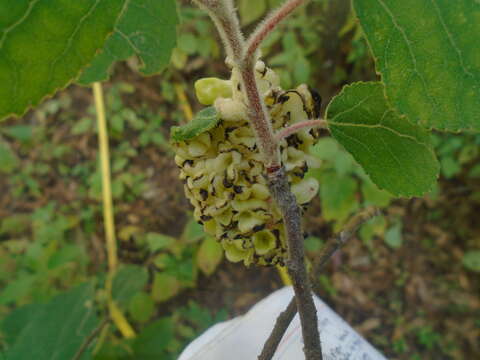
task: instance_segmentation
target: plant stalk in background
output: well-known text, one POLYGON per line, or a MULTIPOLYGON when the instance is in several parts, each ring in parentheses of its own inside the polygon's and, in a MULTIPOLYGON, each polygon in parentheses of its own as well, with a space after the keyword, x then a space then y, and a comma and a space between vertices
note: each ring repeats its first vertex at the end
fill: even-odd
POLYGON ((112 298, 112 286, 114 277, 118 266, 117 247, 115 233, 114 217, 111 184, 109 153, 108 134, 106 120, 105 108, 101 83, 95 82, 93 85, 93 92, 94 96, 98 130, 99 152, 101 169, 103 213, 108 263, 108 273, 106 281, 106 288, 108 299, 108 305, 110 316, 117 327, 125 338, 131 338, 135 337, 135 332, 112 298))

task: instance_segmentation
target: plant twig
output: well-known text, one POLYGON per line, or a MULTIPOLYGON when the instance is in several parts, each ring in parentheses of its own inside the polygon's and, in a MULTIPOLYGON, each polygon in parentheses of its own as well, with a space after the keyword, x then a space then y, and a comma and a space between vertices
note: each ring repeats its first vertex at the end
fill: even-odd
POLYGON ((327 123, 325 120, 319 119, 315 119, 317 120, 308 120, 299 122, 282 129, 275 134, 275 138, 278 142, 279 141, 303 129, 316 127, 327 128, 327 123))
MULTIPOLYGON (((301 213, 295 198, 290 189, 286 173, 280 161, 278 143, 275 138, 269 114, 259 92, 256 80, 254 67, 256 59, 256 54, 246 52, 245 41, 241 33, 238 18, 230 0, 193 0, 205 9, 213 20, 224 42, 235 69, 239 71, 241 88, 245 98, 247 114, 256 137, 257 142, 267 173, 267 178, 271 195, 273 199, 281 211, 286 232, 288 257, 287 264, 288 271, 292 280, 296 302, 299 311, 304 342, 304 352, 307 360, 321 360, 322 356, 317 317, 310 286, 304 262, 304 255, 303 234, 301 230, 301 213)), ((269 31, 266 31, 256 42, 258 47, 269 31)), ((285 6, 296 4, 296 0, 287 0, 285 6)), ((285 16, 280 16, 272 26, 272 28, 285 16)), ((293 5, 292 10, 286 13, 291 12, 297 6, 293 5)))
POLYGON ((216 26, 219 33, 224 43, 228 55, 240 73, 241 87, 245 95, 246 107, 248 110, 248 116, 256 137, 261 155, 262 155, 266 168, 271 166, 280 167, 280 158, 277 144, 273 135, 273 130, 269 115, 260 96, 255 77, 254 63, 256 59, 244 57, 245 40, 241 31, 237 15, 231 0, 192 0, 208 13, 216 26))
POLYGON ((111 175, 109 159, 109 152, 108 135, 105 108, 101 83, 95 82, 93 85, 93 89, 97 118, 99 149, 100 163, 101 165, 102 187, 103 213, 108 263, 108 272, 106 282, 106 289, 108 296, 108 305, 111 318, 126 339, 135 337, 135 332, 122 313, 115 304, 112 298, 112 292, 113 280, 118 266, 117 249, 113 211, 113 206, 111 186, 111 175))
POLYGON ((374 217, 380 214, 379 210, 375 207, 367 207, 351 218, 340 233, 335 237, 330 239, 319 254, 315 259, 312 270, 310 274, 310 278, 313 285, 318 283, 317 279, 326 264, 336 251, 345 245, 354 235, 362 224, 363 224, 374 217))
POLYGON ((304 343, 304 351, 307 360, 315 360, 322 359, 321 347, 316 310, 313 300, 309 279, 308 279, 304 261, 305 257, 303 241, 303 233, 301 227, 301 212, 295 197, 291 192, 284 168, 282 167, 274 173, 268 174, 268 184, 271 193, 282 213, 287 239, 287 245, 288 257, 287 266, 292 282, 295 293, 296 305, 299 313, 304 343))
POLYGON ((287 307, 284 311, 280 313, 276 320, 274 327, 272 331, 264 345, 261 353, 258 357, 258 360, 268 360, 272 359, 280 342, 293 319, 297 312, 297 307, 295 297, 292 298, 287 307))
POLYGON ((95 339, 102 330, 108 323, 110 319, 104 319, 99 325, 98 327, 94 329, 88 337, 84 339, 84 341, 72 359, 73 360, 80 360, 80 359, 83 354, 88 348, 89 346, 95 339))
POLYGON ((246 52, 243 58, 248 59, 256 56, 255 54, 263 40, 267 37, 278 24, 289 15, 297 8, 305 2, 305 0, 288 0, 280 7, 271 13, 257 28, 252 35, 248 39, 247 41, 246 52))
POLYGON ((260 96, 255 76, 255 71, 253 66, 248 66, 242 63, 240 70, 240 74, 247 104, 246 104, 248 116, 251 124, 254 130, 259 147, 264 159, 264 164, 266 168, 281 168, 280 155, 277 141, 275 140, 272 126, 270 116, 266 109, 264 102, 260 96))
MULTIPOLYGON (((340 248, 344 246, 353 236, 361 225, 375 216, 379 214, 378 209, 371 207, 364 210, 352 218, 347 224, 344 229, 337 237, 330 239, 316 258, 310 276, 311 283, 316 287, 318 277, 326 264, 340 248)), ((261 353, 257 360, 268 360, 272 359, 277 349, 279 344, 290 324, 297 312, 295 297, 293 297, 287 307, 278 317, 274 327, 269 337, 265 343, 261 353)))

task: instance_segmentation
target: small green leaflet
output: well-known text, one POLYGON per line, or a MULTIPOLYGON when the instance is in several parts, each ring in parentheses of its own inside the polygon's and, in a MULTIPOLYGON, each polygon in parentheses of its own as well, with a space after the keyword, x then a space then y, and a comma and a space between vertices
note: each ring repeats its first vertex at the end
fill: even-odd
POLYGON ((430 190, 438 175, 439 165, 432 149, 428 132, 420 127, 409 122, 406 117, 401 117, 390 107, 385 98, 383 84, 376 82, 359 82, 344 87, 340 94, 333 98, 327 109, 327 116, 328 126, 333 137, 349 151, 378 187, 398 196, 419 196, 430 190))
POLYGON ((212 106, 204 109, 197 113, 194 119, 185 125, 180 127, 176 126, 171 128, 171 137, 174 142, 183 141, 191 139, 199 135, 204 132, 209 130, 215 127, 218 123, 220 119, 217 110, 212 106))
POLYGON ((148 280, 148 274, 146 268, 135 265, 122 265, 117 272, 113 281, 112 297, 117 303, 122 308, 126 307, 132 297, 143 289, 148 280))
POLYGON ((423 126, 446 130, 480 129, 480 56, 479 45, 480 23, 480 0, 353 0, 354 7, 376 61, 376 66, 385 84, 387 97, 399 112, 408 116, 410 120, 423 126))
POLYGON ((463 265, 468 269, 474 272, 480 273, 480 250, 472 250, 466 252, 462 260, 463 265))
POLYGON ((110 71, 114 63, 128 58, 134 55, 138 56, 144 65, 139 70, 145 75, 150 75, 161 72, 169 62, 171 53, 176 44, 176 27, 178 20, 175 0, 130 0, 126 9, 117 24, 111 37, 107 40, 103 49, 94 59, 90 66, 85 69, 78 82, 85 85, 97 81, 103 81, 108 80, 110 71))
POLYGON ((14 152, 13 152, 8 143, 0 141, 0 174, 8 174, 12 172, 19 165, 20 161, 14 152))
POLYGON ((205 275, 209 276, 213 274, 215 270, 221 262, 223 258, 223 249, 221 245, 213 237, 207 236, 203 241, 198 250, 196 257, 196 261, 199 268, 205 275))
POLYGON ((93 58, 98 50, 103 47, 105 40, 112 31, 126 0, 89 0, 75 1, 53 0, 46 1, 30 0, 16 0, 0 2, 0 120, 10 115, 21 115, 31 106, 35 106, 43 99, 68 85, 93 58))

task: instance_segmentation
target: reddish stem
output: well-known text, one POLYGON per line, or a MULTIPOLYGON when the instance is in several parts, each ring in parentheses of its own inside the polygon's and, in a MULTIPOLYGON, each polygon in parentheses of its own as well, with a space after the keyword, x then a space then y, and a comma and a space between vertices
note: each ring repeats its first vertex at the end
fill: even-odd
POLYGON ((318 120, 309 120, 303 121, 296 123, 277 132, 275 136, 276 141, 281 141, 282 139, 287 137, 303 129, 308 128, 316 127, 327 128, 327 123, 326 121, 321 119, 316 119, 318 120))
POLYGON ((248 59, 252 58, 262 42, 275 28, 281 21, 289 15, 297 8, 305 2, 305 0, 290 0, 285 2, 281 7, 274 11, 264 20, 253 34, 249 38, 247 42, 247 49, 243 59, 248 59))
POLYGON ((246 64, 241 67, 240 73, 246 97, 248 113, 251 125, 254 129, 261 151, 263 154, 265 165, 267 167, 280 167, 280 159, 277 141, 275 141, 271 120, 269 114, 266 110, 258 90, 255 75, 255 71, 253 67, 246 64))

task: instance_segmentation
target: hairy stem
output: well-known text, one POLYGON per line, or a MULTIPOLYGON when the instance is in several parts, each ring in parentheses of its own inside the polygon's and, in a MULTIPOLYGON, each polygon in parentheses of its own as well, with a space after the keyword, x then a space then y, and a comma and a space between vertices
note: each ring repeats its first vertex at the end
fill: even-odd
POLYGON ((244 56, 245 60, 250 58, 255 57, 255 54, 263 40, 270 34, 281 21, 289 15, 297 8, 305 2, 305 0, 288 0, 280 7, 269 15, 259 26, 249 38, 247 41, 246 51, 244 56))
POLYGON ((231 0, 193 0, 199 7, 207 12, 214 23, 224 44, 224 46, 228 56, 235 60, 241 59, 245 41, 240 29, 238 18, 235 9, 231 0))
POLYGON ((254 67, 255 57, 246 59, 243 55, 245 47, 245 41, 240 29, 239 21, 233 6, 231 0, 194 0, 200 7, 207 11, 216 26, 223 41, 228 54, 234 65, 240 71, 241 85, 244 93, 249 119, 256 136, 261 154, 267 167, 273 166, 279 167, 280 161, 277 144, 274 138, 273 131, 269 115, 260 96, 257 86, 254 67))
POLYGON ((288 127, 284 128, 276 133, 275 136, 276 141, 279 141, 303 129, 316 127, 327 128, 327 122, 324 120, 318 119, 316 120, 308 120, 299 122, 292 125, 288 127))
POLYGON ((247 66, 245 65, 240 68, 241 73, 242 87, 246 97, 248 117, 253 128, 262 154, 263 154, 264 162, 266 169, 271 167, 280 168, 280 158, 278 144, 275 139, 269 114, 266 110, 264 103, 260 96, 255 77, 255 71, 253 66, 247 66))

